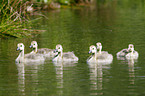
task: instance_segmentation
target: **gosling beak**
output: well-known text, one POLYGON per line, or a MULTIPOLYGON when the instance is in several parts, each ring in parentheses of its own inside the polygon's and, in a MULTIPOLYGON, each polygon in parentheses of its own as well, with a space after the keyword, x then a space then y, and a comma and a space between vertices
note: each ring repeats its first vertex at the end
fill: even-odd
POLYGON ((21 48, 17 47, 16 51, 21 50, 19 49, 21 48))
POLYGON ((92 53, 91 49, 88 53, 88 54, 92 53))
POLYGON ((55 48, 54 53, 58 52, 57 48, 56 50, 55 48))
POLYGON ((30 45, 29 48, 33 48, 33 45, 30 45))

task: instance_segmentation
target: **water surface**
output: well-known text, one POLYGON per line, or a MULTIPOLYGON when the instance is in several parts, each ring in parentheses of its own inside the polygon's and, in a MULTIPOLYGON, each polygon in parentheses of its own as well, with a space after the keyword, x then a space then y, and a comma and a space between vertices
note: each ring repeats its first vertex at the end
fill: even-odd
POLYGON ((145 60, 144 62, 145 51, 144 53, 145 47, 144 39, 145 33, 145 23, 144 0, 104 0, 99 0, 96 2, 96 6, 92 6, 88 8, 65 9, 55 10, 48 12, 43 12, 49 19, 43 18, 36 22, 34 28, 45 30, 47 30, 35 38, 12 39, 0 39, 0 95, 16 95, 20 96, 23 95, 30 96, 28 95, 61 96, 85 96, 94 95, 117 96, 130 96, 144 95, 145 85, 145 60), (30 43, 34 40, 38 41, 39 48, 47 48, 54 49, 57 44, 62 44, 64 51, 73 51, 79 57, 79 61, 76 63, 60 63, 54 64, 51 60, 47 60, 44 64, 30 65, 32 64, 26 66, 20 65, 19 66, 15 64, 15 60, 19 53, 16 51, 17 43, 23 42, 25 46, 25 53, 32 51, 29 49, 30 43), (112 63, 107 65, 103 64, 98 64, 90 65, 86 63, 86 59, 91 55, 88 54, 90 45, 94 45, 98 42, 101 42, 103 46, 103 50, 106 50, 113 55, 114 58, 112 63), (136 49, 139 53, 139 57, 137 61, 131 60, 118 60, 116 56, 117 52, 124 48, 127 48, 130 43, 134 44, 136 49))

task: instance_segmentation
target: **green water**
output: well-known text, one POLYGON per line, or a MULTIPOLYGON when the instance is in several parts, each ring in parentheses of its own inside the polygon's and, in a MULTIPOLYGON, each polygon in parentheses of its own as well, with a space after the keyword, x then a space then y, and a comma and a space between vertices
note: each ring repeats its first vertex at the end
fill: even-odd
POLYGON ((24 95, 28 96, 32 95, 49 96, 87 96, 94 95, 117 96, 141 96, 145 95, 145 63, 144 59, 145 53, 145 15, 145 0, 96 0, 96 6, 92 6, 88 8, 82 8, 53 10, 49 12, 43 12, 49 19, 43 18, 36 22, 34 28, 38 29, 47 30, 35 38, 12 39, 0 39, 0 96, 19 96, 24 95), (38 41, 39 48, 47 48, 54 49, 57 44, 62 44, 64 51, 74 51, 75 55, 79 57, 78 63, 72 63, 54 64, 51 60, 47 60, 44 64, 36 65, 18 66, 15 64, 15 60, 18 56, 18 52, 16 51, 17 43, 23 42, 25 46, 25 53, 29 53, 32 49, 29 49, 30 43, 34 40, 38 41), (95 45, 97 42, 101 42, 103 46, 103 50, 107 51, 113 55, 113 62, 108 65, 95 65, 91 66, 86 63, 86 59, 91 55, 88 54, 90 45, 95 45), (116 53, 122 49, 127 48, 130 43, 134 44, 135 48, 139 53, 139 57, 137 61, 117 60, 116 53))

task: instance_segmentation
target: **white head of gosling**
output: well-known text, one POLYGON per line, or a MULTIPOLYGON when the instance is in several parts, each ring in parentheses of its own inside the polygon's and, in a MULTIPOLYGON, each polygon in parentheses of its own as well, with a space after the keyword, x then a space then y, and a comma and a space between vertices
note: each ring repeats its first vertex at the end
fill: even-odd
POLYGON ((99 53, 101 54, 102 49, 102 45, 99 41, 97 44, 96 42, 97 48, 98 50, 99 48, 99 53))
POLYGON ((128 50, 131 51, 132 54, 134 51, 134 45, 133 44, 129 44, 128 50))
POLYGON ((95 46, 93 45, 91 45, 89 49, 90 49, 89 52, 90 53, 94 53, 94 55, 97 51, 95 46))
POLYGON ((32 41, 30 47, 28 48, 33 48, 32 52, 30 53, 37 53, 38 45, 36 41, 32 41))
POLYGON ((19 55, 16 60, 16 62, 20 62, 19 63, 24 61, 24 47, 25 47, 23 43, 19 43, 18 45, 17 43, 17 51, 20 51, 19 55))
POLYGON ((97 52, 96 47, 93 45, 92 44, 89 48, 89 54, 92 53, 92 54, 87 60, 87 62, 95 62, 97 57, 97 53, 96 55, 97 52))
POLYGON ((17 43, 17 51, 21 50, 20 51, 20 53, 24 53, 24 47, 25 47, 23 43, 19 43, 18 45, 17 43))
POLYGON ((55 53, 58 52, 58 54, 61 58, 62 57, 63 51, 62 45, 58 44, 59 45, 56 45, 55 53))

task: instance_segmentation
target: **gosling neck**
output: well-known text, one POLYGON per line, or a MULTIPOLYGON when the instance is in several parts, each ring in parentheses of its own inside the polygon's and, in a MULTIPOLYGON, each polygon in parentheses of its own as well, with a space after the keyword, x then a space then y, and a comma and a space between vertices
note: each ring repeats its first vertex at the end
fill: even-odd
POLYGON ((99 54, 103 53, 102 52, 102 46, 100 46, 99 49, 99 54))
POLYGON ((19 56, 22 57, 24 57, 24 50, 20 50, 19 56))
POLYGON ((24 50, 20 50, 19 54, 16 60, 17 63, 21 63, 24 62, 24 50))
POLYGON ((59 51, 61 52, 58 52, 59 57, 61 57, 61 59, 63 55, 63 51, 59 51))
POLYGON ((134 52, 134 49, 131 49, 131 54, 135 53, 134 52))
POLYGON ((18 58, 22 58, 21 59, 19 59, 23 61, 24 57, 24 50, 20 50, 20 52, 18 58))
POLYGON ((97 56, 97 52, 93 53, 92 52, 92 56, 96 61, 97 56))
POLYGON ((101 52, 101 48, 99 48, 99 54, 103 53, 101 52))
POLYGON ((32 54, 33 53, 37 53, 38 49, 37 51, 37 47, 33 48, 32 54))

